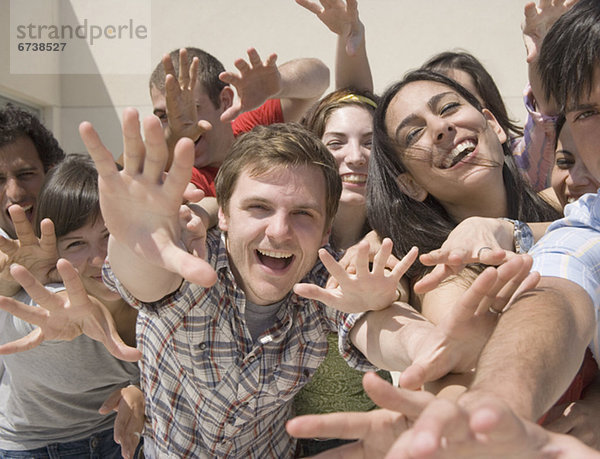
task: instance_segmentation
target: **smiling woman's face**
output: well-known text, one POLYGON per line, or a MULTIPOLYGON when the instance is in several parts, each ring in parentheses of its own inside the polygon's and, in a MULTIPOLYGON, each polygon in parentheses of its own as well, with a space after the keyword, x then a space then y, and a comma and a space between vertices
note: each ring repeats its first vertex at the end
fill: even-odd
POLYGON ((57 238, 57 248, 59 257, 67 259, 78 271, 87 292, 100 300, 113 301, 119 298, 118 293, 111 291, 102 281, 101 271, 107 252, 107 246, 109 234, 101 216, 94 222, 89 222, 80 228, 57 238))
POLYGON ((600 181, 596 180, 590 173, 580 157, 572 135, 571 129, 568 123, 565 123, 560 133, 555 154, 555 163, 552 171, 551 182, 552 187, 562 207, 576 200, 585 193, 596 193, 600 186, 600 181))
POLYGON ((444 206, 460 203, 473 199, 474 193, 481 191, 494 180, 502 184, 503 149, 502 144, 506 139, 506 135, 490 112, 486 110, 480 112, 453 89, 441 83, 430 81, 416 81, 407 84, 393 97, 386 114, 386 129, 390 137, 396 141, 398 151, 411 182, 421 189, 420 200, 431 194, 444 206))
POLYGON ((365 205, 365 198, 369 156, 371 152, 373 129, 372 113, 365 109, 356 105, 348 105, 334 111, 327 121, 323 135, 322 140, 336 160, 343 187, 340 203, 358 205, 365 205))

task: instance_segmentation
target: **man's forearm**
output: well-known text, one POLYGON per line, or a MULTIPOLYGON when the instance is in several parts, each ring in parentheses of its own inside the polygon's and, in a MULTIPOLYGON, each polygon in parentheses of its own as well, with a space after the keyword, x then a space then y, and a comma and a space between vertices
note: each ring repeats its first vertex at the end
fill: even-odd
POLYGON ((347 37, 338 36, 336 51, 335 88, 340 89, 350 87, 364 90, 373 91, 373 82, 372 75, 367 55, 364 31, 364 27, 361 22, 360 26, 362 30, 362 41, 355 51, 355 55, 349 56, 346 50, 347 37))
POLYGON ((484 349, 478 363, 474 382, 469 392, 485 391, 491 392, 504 399, 516 413, 530 420, 536 420, 556 401, 569 385, 579 369, 585 350, 592 338, 596 325, 592 301, 589 296, 581 287, 567 280, 544 276, 536 290, 523 294, 501 318, 496 329, 484 349))

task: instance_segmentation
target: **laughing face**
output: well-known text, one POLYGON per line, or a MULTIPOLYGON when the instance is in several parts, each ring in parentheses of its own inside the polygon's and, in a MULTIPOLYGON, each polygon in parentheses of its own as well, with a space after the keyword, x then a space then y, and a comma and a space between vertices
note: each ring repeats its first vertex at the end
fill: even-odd
POLYGON ((355 105, 349 105, 338 109, 331 114, 326 124, 322 140, 334 157, 338 166, 338 171, 342 180, 343 188, 339 204, 365 205, 365 198, 369 156, 371 151, 373 125, 372 114, 367 110, 355 105))
POLYGON ((28 219, 32 221, 37 198, 45 176, 44 168, 35 146, 29 137, 24 136, 18 138, 12 143, 0 147, 0 200, 2 206, 0 220, 0 227, 8 233, 13 239, 17 237, 8 210, 11 205, 18 204, 24 209, 28 219))
POLYGON ((409 83, 397 92, 390 104, 386 116, 386 129, 389 136, 395 140, 398 152, 407 171, 399 177, 399 182, 410 183, 412 189, 410 195, 421 201, 429 194, 436 198, 452 215, 452 208, 468 206, 470 201, 479 198, 482 192, 490 187, 503 187, 502 175, 503 153, 502 142, 506 141, 506 135, 490 112, 486 110, 480 112, 451 88, 434 81, 418 81, 409 83))
POLYGON ((283 299, 296 283, 304 277, 316 262, 318 249, 328 241, 328 232, 326 228, 325 178, 318 167, 296 166, 271 170, 265 175, 252 177, 244 170, 238 178, 226 211, 219 209, 219 228, 227 233, 227 244, 229 259, 236 280, 245 293, 248 300, 259 305, 272 304, 283 299))

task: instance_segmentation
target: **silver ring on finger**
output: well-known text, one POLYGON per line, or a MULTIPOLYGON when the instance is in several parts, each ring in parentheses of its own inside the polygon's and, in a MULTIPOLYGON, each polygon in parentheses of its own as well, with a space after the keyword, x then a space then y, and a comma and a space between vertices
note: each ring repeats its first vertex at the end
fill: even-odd
POLYGON ((503 310, 497 310, 495 309, 491 306, 489 306, 488 309, 489 312, 496 315, 496 316, 500 316, 503 312, 503 310))
POLYGON ((477 257, 480 258, 481 258, 481 252, 484 250, 493 250, 492 248, 488 246, 483 246, 485 247, 481 247, 477 252, 477 257))

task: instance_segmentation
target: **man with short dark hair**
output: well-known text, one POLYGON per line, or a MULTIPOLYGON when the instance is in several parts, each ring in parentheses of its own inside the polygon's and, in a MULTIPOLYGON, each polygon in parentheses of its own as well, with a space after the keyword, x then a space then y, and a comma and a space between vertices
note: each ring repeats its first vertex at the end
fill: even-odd
POLYGON ((26 212, 27 217, 32 220, 37 197, 45 175, 48 170, 64 158, 64 152, 50 131, 32 114, 22 109, 9 105, 0 110, 0 229, 11 238, 17 238, 8 209, 13 204, 19 204, 26 212))
MULTIPOLYGON (((40 243, 34 234, 22 234, 20 240, 16 240, 17 234, 9 208, 16 203, 22 208, 16 211, 16 218, 24 222, 33 220, 37 198, 47 172, 64 158, 65 154, 51 132, 41 123, 39 119, 27 111, 9 104, 0 110, 0 234, 1 245, 0 262, 4 265, 16 263, 25 265, 42 280, 47 280, 57 258, 54 240, 49 240, 48 244, 40 243)), ((4 275, 0 277, 0 295, 12 296, 20 290, 20 286, 5 269, 4 275)))

